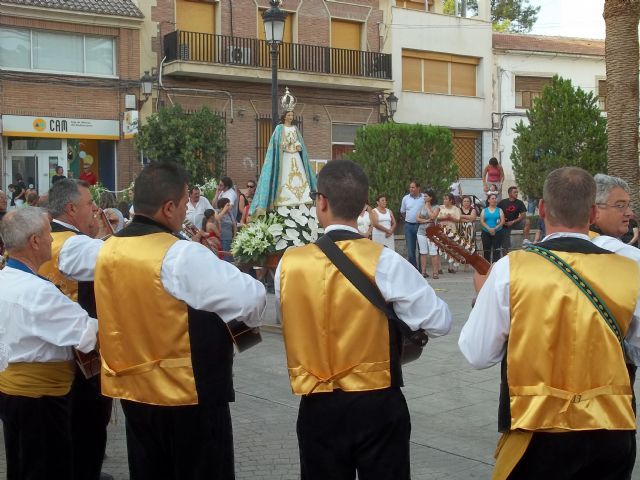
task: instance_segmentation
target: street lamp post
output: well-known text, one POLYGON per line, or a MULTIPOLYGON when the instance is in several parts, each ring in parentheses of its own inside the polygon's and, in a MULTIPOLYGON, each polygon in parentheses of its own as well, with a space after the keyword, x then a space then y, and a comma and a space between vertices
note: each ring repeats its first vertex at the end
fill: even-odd
POLYGON ((263 21, 265 32, 265 40, 271 47, 272 84, 272 89, 271 93, 272 101, 272 126, 274 130, 278 121, 278 108, 277 104, 278 92, 277 74, 278 58, 278 46, 282 43, 284 34, 284 27, 287 14, 278 8, 282 0, 270 0, 270 8, 263 13, 263 21))

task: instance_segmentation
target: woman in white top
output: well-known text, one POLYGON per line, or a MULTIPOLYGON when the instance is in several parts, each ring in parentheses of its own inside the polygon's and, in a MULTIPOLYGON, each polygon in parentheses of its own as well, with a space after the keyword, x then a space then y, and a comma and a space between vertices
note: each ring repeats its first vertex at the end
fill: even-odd
POLYGON ((396 225, 396 220, 391 210, 387 209, 386 195, 379 195, 376 200, 376 208, 372 209, 370 214, 371 222, 373 227, 372 236, 372 240, 386 246, 395 251, 395 238, 394 233, 396 225))
POLYGON ((364 209, 358 217, 357 221, 359 233, 370 240, 371 238, 373 226, 371 225, 371 221, 369 212, 370 208, 366 203, 364 209))
MULTIPOLYGON (((457 232, 457 224, 460 220, 461 212, 459 208, 455 204, 454 194, 448 193, 444 195, 443 204, 440 208, 440 211, 438 217, 438 223, 443 226, 448 230, 453 232, 457 232)), ((449 265, 448 270, 449 273, 456 273, 458 265, 452 258, 448 257, 448 261, 449 265)))

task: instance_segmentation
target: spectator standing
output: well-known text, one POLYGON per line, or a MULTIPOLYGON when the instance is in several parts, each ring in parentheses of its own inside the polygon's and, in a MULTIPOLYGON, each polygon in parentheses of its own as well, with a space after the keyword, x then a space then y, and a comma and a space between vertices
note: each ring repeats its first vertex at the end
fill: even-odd
POLYGON ((26 195, 26 186, 20 173, 17 173, 15 177, 17 181, 13 184, 14 190, 12 200, 12 205, 16 207, 20 207, 24 204, 26 195))
POLYGON ((409 185, 409 193, 403 197, 401 204, 400 213, 403 217, 405 221, 404 231, 405 235, 405 240, 407 247, 407 259, 415 268, 419 270, 418 263, 416 257, 416 248, 418 225, 416 218, 417 215, 422 208, 424 203, 423 198, 420 192, 420 184, 417 180, 413 180, 409 185))
POLYGON ((248 212, 251 202, 255 194, 256 186, 256 180, 249 180, 246 185, 246 195, 240 191, 238 197, 238 207, 237 222, 241 224, 247 224, 248 212))
MULTIPOLYGON (((231 248, 231 244, 236 233, 237 225, 234 217, 232 213, 232 209, 231 204, 228 198, 222 196, 217 203, 217 207, 219 210, 217 217, 220 223, 220 238, 222 246, 222 251, 229 252, 231 248)), ((224 260, 231 262, 233 257, 225 255, 224 260)))
POLYGON ((357 219, 359 233, 363 235, 366 238, 371 239, 373 227, 371 221, 370 215, 369 213, 370 209, 369 205, 366 204, 357 219))
POLYGON ((98 181, 98 179, 96 175, 92 170, 92 165, 87 164, 83 164, 83 170, 81 174, 80 175, 79 179, 84 181, 90 185, 92 186, 96 184, 98 181))
POLYGON ((515 229, 524 229, 523 238, 528 239, 528 232, 526 216, 526 207, 524 203, 517 198, 519 192, 517 187, 511 186, 508 190, 508 198, 502 200, 498 203, 498 207, 503 211, 505 220, 504 225, 504 230, 502 238, 502 243, 503 255, 505 255, 511 250, 511 231, 515 229))
POLYGON ((201 195, 200 187, 194 186, 190 188, 189 200, 187 203, 187 210, 186 219, 190 221, 195 227, 200 228, 203 221, 205 211, 213 208, 211 204, 207 198, 201 195))
POLYGON ((493 194, 488 197, 489 206, 482 210, 480 217, 480 222, 482 227, 481 238, 483 246, 483 253, 486 260, 490 262, 496 262, 502 255, 502 245, 503 225, 505 220, 503 211, 497 205, 497 195, 493 194))
POLYGON ((217 204, 219 199, 224 198, 228 198, 230 202, 230 211, 234 218, 237 218, 238 200, 237 194, 235 189, 231 178, 227 176, 221 178, 218 186, 214 200, 214 203, 217 204))
POLYGON ((432 271, 432 275, 433 279, 438 279, 440 269, 441 269, 437 246, 426 236, 426 228, 432 225, 435 225, 440 209, 437 203, 437 198, 433 190, 429 189, 423 193, 424 201, 423 207, 418 214, 416 218, 419 225, 417 236, 417 240, 420 257, 421 272, 424 278, 428 278, 427 267, 427 257, 431 257, 432 271))
POLYGON ((395 237, 394 233, 396 225, 395 217, 390 209, 387 209, 387 201, 385 195, 379 195, 376 201, 376 207, 370 212, 371 223, 373 227, 372 234, 372 240, 385 246, 395 251, 395 237))
POLYGON ((477 219, 477 214, 469 196, 464 196, 462 199, 462 203, 460 209, 461 214, 459 223, 458 224, 458 234, 464 239, 466 243, 475 248, 476 246, 476 240, 475 223, 477 219))
POLYGON ((63 167, 58 165, 55 169, 55 175, 51 177, 51 182, 52 186, 54 184, 58 181, 62 179, 66 178, 63 173, 64 172, 63 167))
POLYGON ((537 230, 534 239, 533 243, 535 244, 538 243, 544 239, 546 235, 546 228, 543 217, 538 219, 537 230))
MULTIPOLYGON (((437 218, 439 224, 445 227, 452 232, 457 232, 458 227, 457 224, 460 220, 461 212, 459 208, 455 205, 455 199, 453 193, 446 193, 443 198, 443 203, 440 207, 440 211, 437 218)), ((448 273, 457 273, 458 263, 452 258, 447 256, 448 264, 448 273)))
POLYGON ((495 184, 497 191, 498 201, 501 201, 502 190, 502 186, 504 179, 504 171, 502 166, 498 162, 497 158, 493 157, 489 159, 489 164, 484 169, 482 173, 483 190, 488 193, 489 189, 489 184, 495 184))
POLYGON ((460 205, 462 193, 462 189, 459 177, 457 175, 456 178, 449 188, 451 193, 454 195, 454 201, 455 205, 460 205))

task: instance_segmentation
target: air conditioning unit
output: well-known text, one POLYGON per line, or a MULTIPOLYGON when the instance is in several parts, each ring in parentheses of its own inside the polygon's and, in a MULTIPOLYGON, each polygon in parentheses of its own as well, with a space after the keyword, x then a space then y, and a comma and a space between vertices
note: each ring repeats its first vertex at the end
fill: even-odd
POLYGON ((251 48, 240 47, 232 46, 228 46, 228 62, 232 64, 247 65, 251 65, 251 48))

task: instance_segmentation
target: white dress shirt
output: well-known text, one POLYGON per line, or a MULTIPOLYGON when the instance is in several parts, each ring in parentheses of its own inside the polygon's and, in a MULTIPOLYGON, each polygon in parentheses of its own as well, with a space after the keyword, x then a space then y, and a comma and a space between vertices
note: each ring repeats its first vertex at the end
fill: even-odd
POLYGON ((204 216, 204 212, 208 209, 213 209, 212 205, 206 197, 200 195, 199 201, 194 206, 190 199, 187 203, 187 211, 186 218, 194 224, 198 229, 202 229, 202 223, 204 216))
MULTIPOLYGON (((226 322, 233 320, 244 321, 249 327, 260 326, 266 306, 266 292, 263 284, 250 276, 241 272, 233 265, 220 259, 210 250, 198 243, 182 240, 174 243, 167 252, 162 263, 160 276, 164 289, 172 296, 186 303, 194 309, 216 313, 226 322)), ((75 236, 66 241, 61 250, 58 267, 63 274, 77 281, 93 281, 96 261, 100 248, 93 244, 83 240, 83 236, 75 236)))
MULTIPOLYGON (((376 268, 375 282, 385 300, 393 305, 394 310, 400 320, 404 321, 413 331, 423 328, 431 338, 445 335, 451 330, 452 318, 448 305, 436 295, 433 289, 416 269, 405 258, 388 248, 383 248, 376 268)), ((280 262, 275 273, 274 286, 277 309, 280 304, 280 262)), ((347 230, 354 233, 359 233, 353 227, 342 225, 332 225, 325 228, 325 233, 335 230, 347 230)), ((310 270, 309 275, 315 275, 310 270)))
MULTIPOLYGON (((465 357, 474 368, 480 369, 489 367, 501 361, 505 354, 510 327, 510 270, 509 257, 505 256, 494 264, 486 281, 479 293, 469 317, 461 332, 458 344, 460 349, 465 357)), ((640 296, 625 339, 631 349, 640 349, 640 296)), ((589 240, 587 235, 572 233, 555 233, 545 237, 543 241, 564 237, 572 237, 589 240)))
POLYGON ((6 363, 27 362, 51 362, 73 360, 72 346, 83 352, 89 352, 94 348, 97 337, 98 325, 97 320, 92 318, 75 302, 69 299, 52 283, 34 274, 7 266, 0 271, 0 350, 4 352, 6 358, 0 358, 0 370, 6 369, 6 363))

